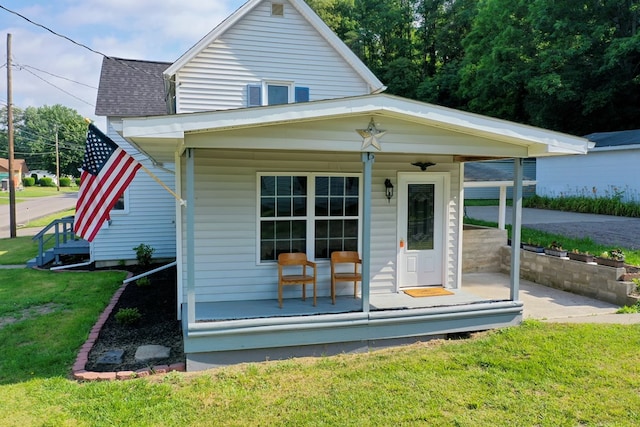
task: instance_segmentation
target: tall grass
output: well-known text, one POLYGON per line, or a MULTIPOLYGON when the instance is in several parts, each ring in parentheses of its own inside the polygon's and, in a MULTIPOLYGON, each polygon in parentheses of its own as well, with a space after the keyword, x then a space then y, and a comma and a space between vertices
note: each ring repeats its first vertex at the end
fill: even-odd
POLYGON ((551 197, 534 195, 523 200, 523 206, 525 207, 587 213, 619 216, 632 217, 636 218, 640 217, 640 202, 633 200, 625 200, 624 192, 614 188, 611 192, 607 191, 604 195, 599 195, 595 187, 589 194, 586 190, 577 195, 569 195, 557 197, 551 197))

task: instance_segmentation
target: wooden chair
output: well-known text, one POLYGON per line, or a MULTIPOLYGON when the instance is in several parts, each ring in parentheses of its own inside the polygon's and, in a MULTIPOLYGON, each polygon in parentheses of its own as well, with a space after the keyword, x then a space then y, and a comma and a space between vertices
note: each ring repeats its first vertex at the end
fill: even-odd
POLYGON ((337 282, 353 282, 354 286, 354 298, 357 298, 357 282, 362 282, 362 276, 358 269, 358 264, 362 263, 358 253, 354 251, 336 251, 331 254, 331 289, 332 303, 335 304, 336 292, 335 286, 337 282), (353 272, 349 271, 348 272, 336 271, 336 266, 339 264, 353 264, 353 272))
POLYGON ((306 300, 306 284, 313 283, 313 305, 316 306, 316 290, 317 272, 316 263, 309 261, 304 253, 281 253, 278 257, 278 297, 279 307, 282 308, 282 304, 283 287, 289 285, 302 285, 302 301, 306 300), (307 267, 313 268, 313 275, 307 274, 307 267), (293 269, 297 270, 294 274, 285 274, 285 268, 287 273, 293 269))

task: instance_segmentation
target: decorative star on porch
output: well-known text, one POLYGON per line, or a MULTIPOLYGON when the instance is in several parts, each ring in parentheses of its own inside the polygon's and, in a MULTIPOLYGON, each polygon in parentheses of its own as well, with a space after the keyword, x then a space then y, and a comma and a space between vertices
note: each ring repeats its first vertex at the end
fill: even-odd
POLYGON ((360 135, 363 139, 361 150, 365 150, 371 146, 375 147, 377 150, 381 151, 381 148, 379 140, 381 138, 386 134, 386 130, 378 130, 372 118, 370 122, 366 129, 358 129, 356 130, 360 135))

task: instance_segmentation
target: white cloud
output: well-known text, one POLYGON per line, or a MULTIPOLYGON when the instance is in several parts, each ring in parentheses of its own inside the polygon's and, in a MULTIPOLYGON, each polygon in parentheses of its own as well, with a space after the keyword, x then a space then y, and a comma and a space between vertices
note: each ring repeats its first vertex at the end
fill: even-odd
MULTIPOLYGON (((172 61, 177 59, 242 4, 245 0, 109 0, 69 0, 63 1, 37 0, 11 0, 3 2, 3 6, 19 13, 36 22, 108 56, 152 60, 172 61)), ((12 55, 14 63, 32 67, 97 88, 102 57, 53 34, 5 10, 0 10, 0 36, 6 45, 7 33, 12 33, 12 55)), ((13 67, 13 104, 20 107, 61 104, 74 109, 84 116, 95 120, 94 109, 97 91, 29 68, 13 67), (29 71, 41 77, 35 77, 29 71)), ((0 75, 0 102, 6 105, 6 78, 0 75)), ((5 64, 6 51, 0 56, 5 64)), ((2 74, 6 73, 6 68, 2 68, 2 74)))

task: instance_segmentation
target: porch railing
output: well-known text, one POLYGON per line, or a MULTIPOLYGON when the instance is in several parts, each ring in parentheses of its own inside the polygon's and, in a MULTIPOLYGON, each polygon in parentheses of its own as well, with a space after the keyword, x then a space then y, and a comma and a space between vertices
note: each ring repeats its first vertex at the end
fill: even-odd
POLYGON ((88 253, 88 242, 75 235, 73 230, 74 216, 67 216, 53 221, 32 238, 38 241, 38 253, 35 259, 35 265, 41 267, 55 259, 55 263, 59 264, 61 254, 79 254, 88 253))

